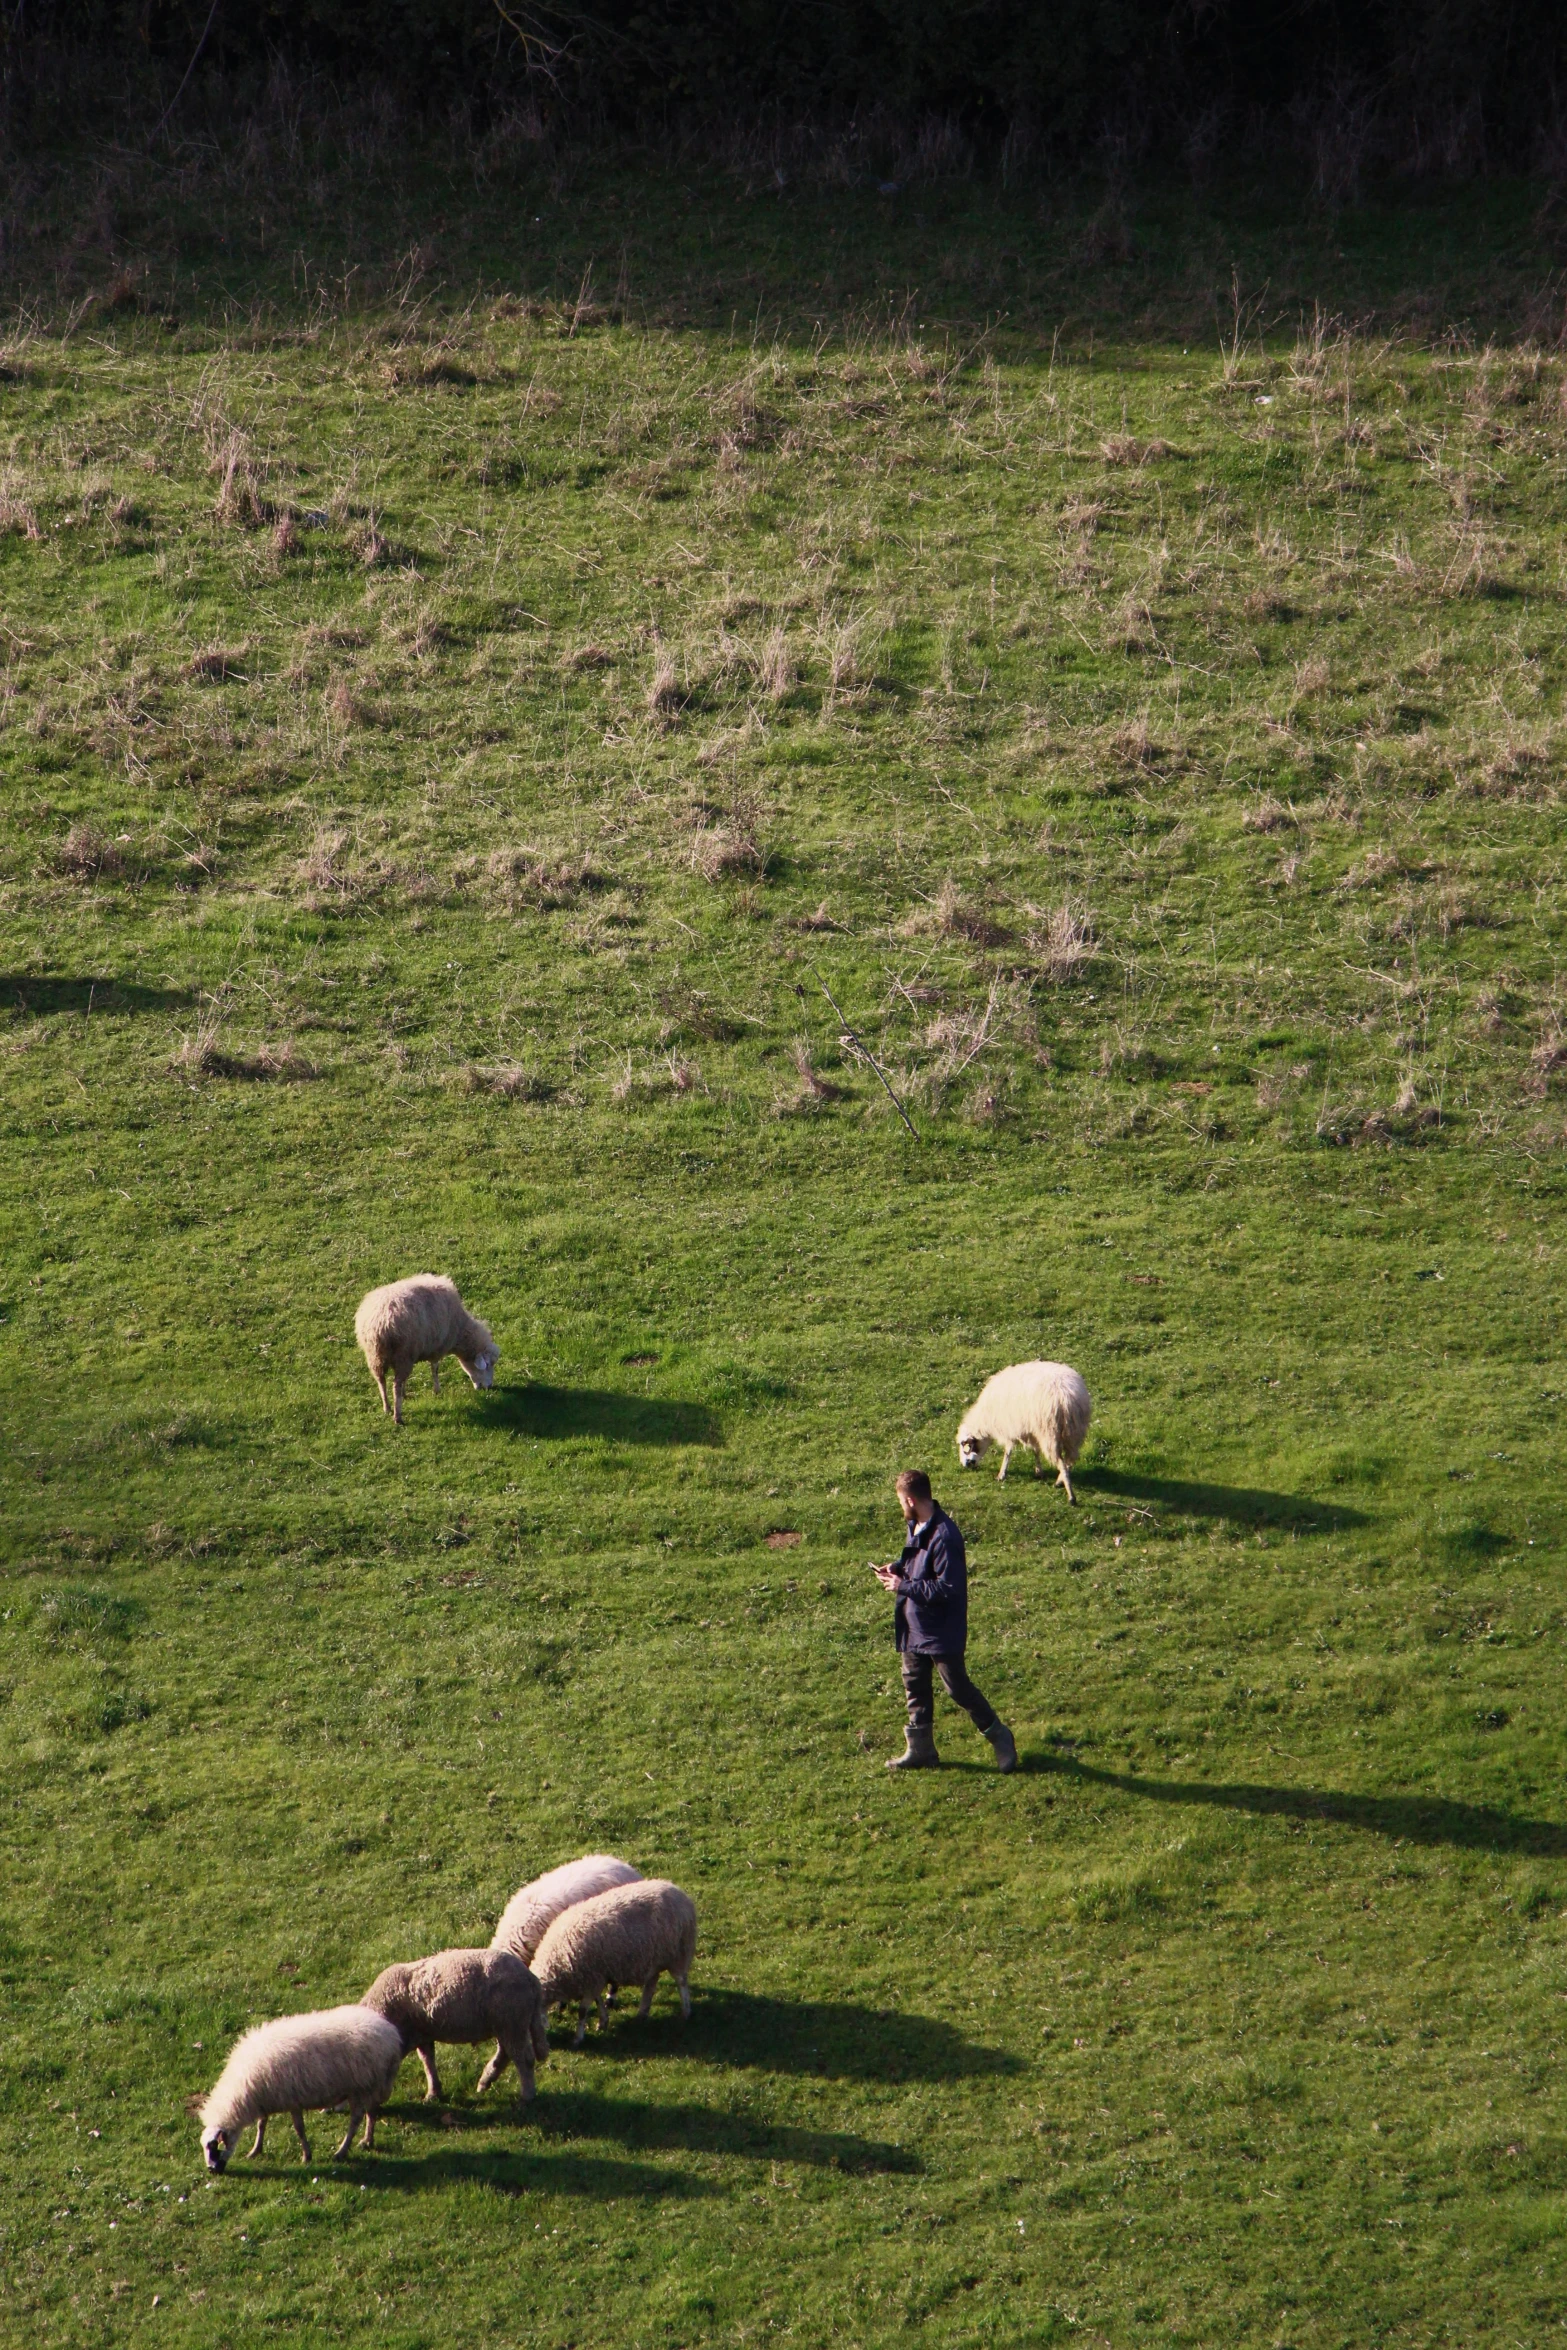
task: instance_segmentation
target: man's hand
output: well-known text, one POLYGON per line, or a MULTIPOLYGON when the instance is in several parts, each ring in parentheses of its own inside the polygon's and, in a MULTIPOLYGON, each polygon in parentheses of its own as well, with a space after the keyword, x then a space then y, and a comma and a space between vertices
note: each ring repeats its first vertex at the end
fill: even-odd
POLYGON ((897 1567, 889 1562, 873 1566, 873 1572, 883 1588, 890 1592, 895 1592, 900 1579, 897 1567))

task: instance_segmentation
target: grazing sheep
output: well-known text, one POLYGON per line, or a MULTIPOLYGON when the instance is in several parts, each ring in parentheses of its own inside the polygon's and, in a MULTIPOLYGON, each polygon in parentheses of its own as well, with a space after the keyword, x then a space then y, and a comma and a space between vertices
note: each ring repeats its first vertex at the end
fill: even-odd
POLYGON ((512 2062, 517 2066, 520 2102, 527 2104, 535 2094, 534 2061, 547 2058, 548 2040, 540 1986, 526 1965, 508 1950, 461 1948, 438 1953, 421 1961, 394 1965, 381 1972, 364 1995, 363 2005, 382 2014, 398 2031, 402 2052, 417 2051, 427 2079, 427 2101, 442 2097, 434 2055, 437 2040, 471 2044, 494 2037, 499 2043, 479 2082, 481 2092, 512 2062))
POLYGON ((361 2004, 279 2018, 246 2031, 236 2043, 219 2078, 200 2108, 202 2150, 208 2171, 223 2173, 236 2137, 252 2121, 257 2127, 248 2156, 261 2153, 268 2119, 275 2113, 289 2112, 306 2162, 312 2158, 303 2120, 305 2110, 347 2106, 349 2126, 332 2159, 346 2155, 359 2123, 364 2122, 363 2147, 371 2148, 375 2121, 393 2086, 404 2052, 399 2034, 385 2018, 361 2004))
POLYGON ((505 1906, 492 1939, 491 1948, 510 1950, 526 1964, 531 1963, 541 1938, 554 1919, 567 1908, 618 1885, 641 1881, 641 1872, 621 1859, 605 1854, 590 1854, 555 1868, 522 1887, 505 1906))
POLYGON ((696 1944, 696 1912, 692 1899, 672 1882, 654 1879, 616 1887, 562 1911, 546 1931, 535 1954, 535 1969, 546 2009, 577 1999, 581 2014, 573 2045, 582 2045, 590 2011, 597 2004, 601 2030, 607 2025, 609 1986, 629 1982, 643 1985, 639 2015, 648 2015, 659 1974, 669 1971, 678 1986, 683 2016, 690 2016, 689 1971, 696 1944))
POLYGON ((956 1439, 962 1467, 974 1468, 991 1443, 1003 1447, 999 1481, 1004 1480, 1012 1451, 1021 1444, 1033 1448, 1038 1460, 1053 1466, 1070 1502, 1075 1501, 1069 1471, 1078 1458, 1089 1427, 1092 1406, 1088 1389, 1079 1373, 1064 1364, 1036 1361, 1010 1366, 992 1376, 960 1423, 956 1439))
POLYGON ((491 1388, 499 1350, 487 1325, 469 1314, 453 1281, 443 1276, 422 1274, 372 1290, 362 1299, 355 1316, 355 1335, 380 1392, 383 1413, 387 1408, 386 1378, 389 1370, 393 1378, 393 1421, 401 1425, 404 1392, 415 1363, 426 1360, 431 1363, 433 1389, 438 1394, 440 1361, 447 1355, 455 1356, 477 1390, 491 1388))

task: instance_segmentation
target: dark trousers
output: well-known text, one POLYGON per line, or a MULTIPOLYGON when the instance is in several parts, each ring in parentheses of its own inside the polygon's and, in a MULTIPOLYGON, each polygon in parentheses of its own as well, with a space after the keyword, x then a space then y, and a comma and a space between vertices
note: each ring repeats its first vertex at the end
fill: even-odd
POLYGON ((933 1721, 933 1672, 939 1675, 948 1699, 968 1712, 979 1732, 988 1733, 998 1720, 995 1710, 967 1674, 963 1657, 933 1657, 906 1651, 899 1657, 910 1725, 929 1728, 933 1721))

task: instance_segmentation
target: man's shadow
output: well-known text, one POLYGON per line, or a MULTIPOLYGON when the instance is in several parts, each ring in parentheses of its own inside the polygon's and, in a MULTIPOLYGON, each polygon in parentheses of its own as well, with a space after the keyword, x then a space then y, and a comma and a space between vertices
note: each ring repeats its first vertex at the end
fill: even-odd
POLYGON ((1414 1795, 1373 1796, 1327 1790, 1246 1783, 1162 1780, 1097 1768, 1067 1753, 1032 1753, 1022 1758, 1023 1770, 1040 1772, 1147 1801, 1170 1805, 1199 1805, 1260 1816, 1279 1816, 1302 1822, 1324 1820, 1408 1843, 1549 1858, 1567 1857, 1567 1825, 1526 1818, 1500 1809, 1414 1795))

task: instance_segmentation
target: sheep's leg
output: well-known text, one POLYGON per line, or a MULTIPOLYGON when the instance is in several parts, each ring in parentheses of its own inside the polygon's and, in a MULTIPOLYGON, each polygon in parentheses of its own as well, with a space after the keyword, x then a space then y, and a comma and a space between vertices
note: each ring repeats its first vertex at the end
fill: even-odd
POLYGON ((503 2073, 511 2059, 503 2045, 499 2043, 478 2079, 475 2095, 483 2095, 503 2073))
POLYGON ((643 1984, 641 2000, 638 2011, 639 2018, 644 2018, 649 2015, 658 1978, 657 1974, 643 1984))
POLYGON ((435 1395, 439 1395, 439 1373, 440 1367, 439 1360, 433 1358, 431 1362, 432 1376, 432 1388, 435 1395))
POLYGON ((579 2003, 579 2020, 572 2044, 574 2048, 581 2048, 585 2039, 589 2017, 592 2010, 590 2000, 584 1997, 579 2003))
POLYGON ((998 1479, 998 1483, 1004 1481, 1007 1473, 1007 1469, 1014 1446, 1013 1442, 1006 1442, 1003 1447, 1002 1461, 998 1479))
POLYGON ((306 2134, 302 2110, 294 2108, 291 2113, 292 2122, 302 2150, 301 2157, 302 2161, 308 2163, 311 2158, 309 2142, 306 2134))
POLYGON ((401 1369, 393 1369, 393 1393, 394 1397, 393 1414, 395 1424, 401 1425, 403 1421, 403 1413, 402 1408, 406 1382, 406 1377, 401 1369))
POLYGON ((247 2159, 254 2159, 261 2153, 266 2132, 267 2122, 270 2117, 264 2114, 258 2120, 254 2139, 247 2151, 247 2159))
POLYGON ((680 1999, 683 2019, 689 2019, 691 2012, 691 1999, 687 1974, 682 1973, 676 1978, 680 1999))
POLYGON ((607 2030, 609 2002, 605 1993, 601 1990, 597 2006, 597 2027, 600 2033, 607 2030))
POLYGON ((1075 1504, 1075 1496, 1068 1471, 1067 1466, 1063 1463, 1058 1471, 1057 1483, 1064 1487, 1069 1503, 1075 1504))
POLYGON ((416 2052, 423 2068, 427 2085, 425 2102, 438 2101, 443 2095, 436 2068, 434 2042, 427 2044, 418 2046, 416 2052))
POLYGON ((333 2152, 332 2160, 340 2160, 350 2151, 354 2136, 361 2122, 367 2116, 350 2100, 348 2128, 344 2136, 333 2152))
POLYGON ((366 2150, 372 2150, 375 2124, 378 2118, 378 2108, 369 2108, 366 2113, 361 2146, 366 2150))
POLYGON ((383 1415, 389 1410, 384 1373, 372 1367, 374 1379, 378 1389, 383 1415))

